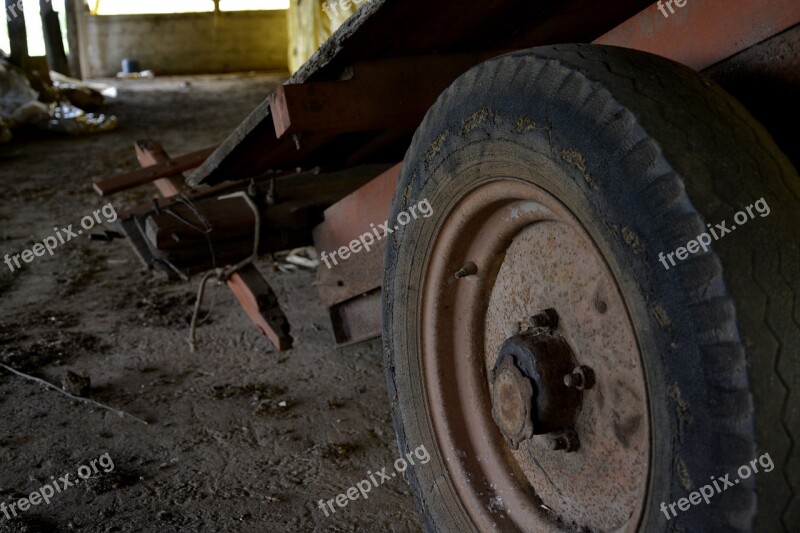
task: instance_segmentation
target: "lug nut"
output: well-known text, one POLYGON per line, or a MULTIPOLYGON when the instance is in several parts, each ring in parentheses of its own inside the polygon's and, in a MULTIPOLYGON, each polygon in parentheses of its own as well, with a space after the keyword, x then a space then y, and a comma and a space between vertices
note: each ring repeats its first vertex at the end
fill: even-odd
POLYGON ((579 390, 583 390, 592 388, 595 382, 594 373, 590 367, 583 365, 578 367, 570 374, 565 375, 563 379, 564 385, 571 388, 575 388, 579 390))
POLYGON ((529 318, 530 325, 534 327, 541 327, 555 329, 558 327, 559 319, 557 312, 553 308, 549 308, 529 318))
POLYGON ((569 374, 564 376, 564 383, 567 387, 574 388, 581 388, 583 385, 583 378, 580 374, 574 373, 576 374, 569 374))
POLYGON ((465 263, 463 267, 455 273, 455 278, 459 279, 477 274, 478 269, 475 263, 471 262, 465 263))
POLYGON ((536 328, 546 328, 554 331, 558 326, 559 318, 557 313, 554 309, 550 308, 528 318, 527 320, 518 322, 514 325, 514 329, 515 333, 525 333, 536 328))
POLYGON ((562 431, 549 435, 551 450, 556 451, 562 450, 570 453, 578 450, 580 446, 580 442, 577 434, 573 429, 570 429, 562 431))

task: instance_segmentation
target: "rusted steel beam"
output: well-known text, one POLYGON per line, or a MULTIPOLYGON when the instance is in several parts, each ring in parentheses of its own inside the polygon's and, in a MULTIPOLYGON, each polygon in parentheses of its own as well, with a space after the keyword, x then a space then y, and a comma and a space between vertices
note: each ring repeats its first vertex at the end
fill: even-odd
POLYGON ((249 264, 234 273, 226 283, 228 287, 234 294, 245 312, 250 319, 274 345, 278 351, 285 351, 292 347, 293 340, 290 334, 290 325, 285 315, 281 309, 276 295, 270 286, 253 264, 249 264))
POLYGON ((270 96, 270 108, 277 137, 304 132, 348 133, 400 128, 412 130, 418 126, 428 109, 445 89, 460 75, 473 66, 502 53, 489 52, 408 57, 359 62, 352 67, 352 78, 342 81, 312 82, 282 85, 270 96))
MULTIPOLYGON (((381 336, 381 317, 380 290, 384 268, 383 262, 386 239, 376 239, 369 251, 363 250, 345 260, 334 261, 328 258, 318 267, 316 282, 321 299, 328 307, 337 346, 342 346, 381 336)), ((376 227, 388 219, 402 163, 394 166, 327 209, 325 213, 325 221, 314 229, 314 244, 318 252, 329 254, 343 246, 347 246, 361 235, 372 231, 371 223, 376 227)))
POLYGON ((652 5, 597 39, 593 43, 625 47, 653 53, 684 64, 696 70, 702 70, 800 23, 800 3, 796 0, 737 0, 733 2, 726 0, 674 0, 670 2, 663 0, 652 5))
MULTIPOLYGON (((187 170, 198 167, 216 148, 207 148, 172 159, 160 159, 160 162, 146 166, 139 170, 105 179, 94 183, 93 188, 100 196, 106 196, 155 181, 158 187, 158 180, 175 176, 187 170)), ((156 159, 143 154, 145 163, 156 159)), ((137 143, 136 148, 138 158, 141 151, 137 143)), ((176 180, 180 185, 183 180, 176 180)))

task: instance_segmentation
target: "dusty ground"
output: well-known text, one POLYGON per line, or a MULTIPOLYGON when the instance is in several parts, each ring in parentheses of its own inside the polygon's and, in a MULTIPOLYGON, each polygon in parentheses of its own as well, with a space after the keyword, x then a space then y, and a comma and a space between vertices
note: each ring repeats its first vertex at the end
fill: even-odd
MULTIPOLYGON (((341 351, 333 351, 330 325, 313 287, 313 272, 275 273, 266 262, 260 263, 294 327, 295 349, 278 355, 248 322, 226 289, 214 287, 206 302, 212 316, 199 330, 200 350, 191 354, 186 340, 196 282, 171 284, 142 269, 125 242, 95 242, 81 237, 13 274, 0 262, 0 361, 59 385, 67 370, 91 376, 91 398, 148 421, 146 425, 76 401, 0 369, 0 503, 10 504, 69 472, 74 480, 79 467, 107 453, 115 465, 108 474, 104 470, 9 521, 0 513, 0 531, 420 531, 419 517, 404 479, 396 478, 327 518, 315 505, 319 498, 331 499, 373 472, 392 465, 397 453, 377 341, 341 351)), ((155 138, 176 155, 220 142, 279 81, 274 76, 214 78, 166 79, 122 83, 120 99, 107 110, 119 116, 121 127, 113 133, 21 141, 0 148, 0 254, 16 254, 52 233, 53 226, 64 227, 105 204, 90 189, 91 181, 136 167, 131 143, 140 138, 155 138)), ((153 190, 112 197, 118 210, 144 200, 153 190)))

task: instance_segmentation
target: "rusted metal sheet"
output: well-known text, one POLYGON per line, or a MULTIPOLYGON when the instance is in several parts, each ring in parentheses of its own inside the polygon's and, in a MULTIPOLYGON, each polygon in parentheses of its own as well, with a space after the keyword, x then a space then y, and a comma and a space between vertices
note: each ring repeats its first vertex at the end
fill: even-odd
POLYGON ((649 52, 677 61, 697 70, 702 70, 800 23, 800 3, 796 0, 677 0, 662 1, 655 3, 594 41, 597 44, 614 45, 649 52))
POLYGON ((382 330, 382 317, 381 290, 377 289, 371 292, 333 306, 330 310, 330 315, 334 333, 335 342, 337 347, 342 347, 379 337, 382 330))
POLYGON ((369 251, 363 250, 344 260, 327 258, 331 253, 347 246, 361 235, 372 231, 372 226, 376 227, 388 219, 394 194, 402 164, 398 164, 330 207, 325 212, 325 221, 314 229, 313 234, 315 246, 320 254, 326 253, 317 272, 317 284, 322 301, 329 307, 379 287, 382 279, 385 240, 376 238, 374 245, 369 251))
POLYGON ((313 233, 315 247, 322 257, 322 264, 318 267, 316 284, 322 301, 328 306, 336 344, 340 347, 381 336, 381 287, 386 239, 376 239, 369 251, 363 249, 344 260, 335 260, 329 257, 331 253, 349 245, 361 235, 372 231, 388 219, 402 164, 399 163, 325 210, 325 221, 314 229, 313 233))
POLYGON ((158 250, 187 249, 196 247, 207 250, 209 246, 221 245, 227 242, 240 240, 251 243, 249 249, 251 253, 254 232, 255 215, 244 200, 240 196, 209 201, 200 201, 193 205, 177 204, 170 207, 169 212, 152 213, 144 221, 145 234, 150 244, 158 250))

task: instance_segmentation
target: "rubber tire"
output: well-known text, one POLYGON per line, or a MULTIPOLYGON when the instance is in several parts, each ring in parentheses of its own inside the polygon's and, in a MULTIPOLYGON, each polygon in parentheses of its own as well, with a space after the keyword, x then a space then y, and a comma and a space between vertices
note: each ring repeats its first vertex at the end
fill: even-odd
POLYGON ((383 332, 386 375, 400 451, 406 453, 423 443, 434 457, 429 464, 414 466, 406 473, 428 531, 474 530, 447 482, 447 471, 433 441, 420 369, 417 325, 423 269, 439 224, 461 195, 492 176, 492 160, 518 160, 520 175, 555 194, 580 219, 616 275, 634 323, 642 350, 651 407, 652 448, 648 497, 641 530, 789 531, 800 523, 798 436, 799 429, 800 279, 800 179, 768 134, 738 102, 709 80, 680 65, 653 55, 620 48, 578 44, 535 48, 495 58, 468 71, 451 85, 428 112, 407 153, 392 208, 392 218, 422 199, 429 199, 435 215, 409 224, 393 234, 386 250, 383 289, 383 332), (657 254, 673 251, 706 230, 706 224, 732 220, 733 214, 763 197, 770 207, 769 216, 756 218, 715 242, 710 253, 693 255, 666 271, 657 254), (776 468, 770 473, 762 472, 667 521, 658 505, 684 499, 714 476, 736 475, 738 467, 768 452, 776 468), (556 182, 525 171, 526 158, 546 157, 572 178, 556 182), (477 152, 482 173, 468 171, 475 163, 477 152))

